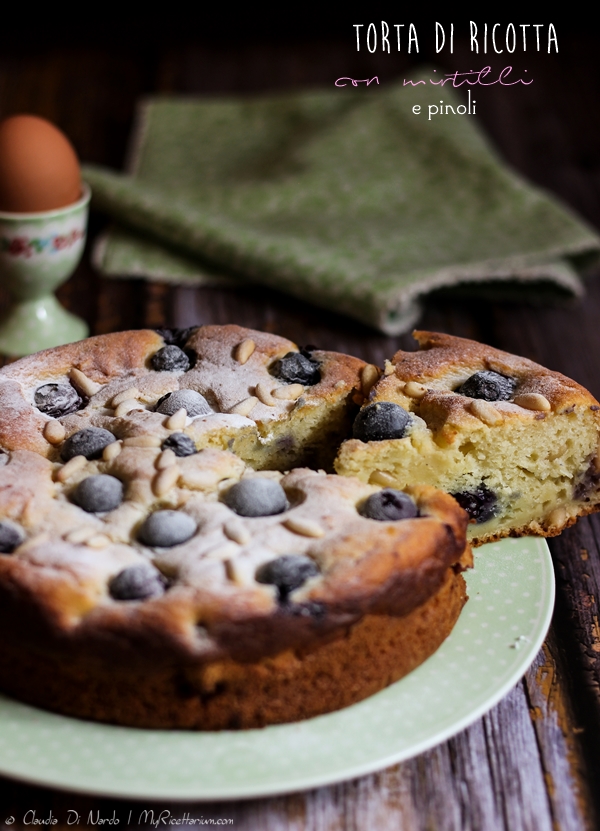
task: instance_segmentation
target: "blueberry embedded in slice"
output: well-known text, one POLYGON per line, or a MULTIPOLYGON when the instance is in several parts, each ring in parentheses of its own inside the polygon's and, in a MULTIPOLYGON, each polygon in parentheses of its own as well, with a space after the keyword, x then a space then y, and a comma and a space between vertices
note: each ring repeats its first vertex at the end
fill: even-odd
POLYGON ((0 553, 9 554, 13 552, 17 547, 23 543, 26 537, 24 529, 16 523, 9 520, 2 520, 0 523, 0 553))
POLYGON ((226 491, 222 498, 224 503, 232 510, 239 515, 247 517, 258 517, 279 514, 286 510, 288 506, 287 498, 284 490, 280 484, 274 480, 259 478, 253 478, 243 480, 235 484, 226 491))
POLYGON ((289 352, 274 364, 271 371, 274 376, 287 383, 297 383, 307 386, 312 386, 320 382, 320 372, 318 362, 309 355, 304 352, 289 352))
POLYGON ((190 437, 185 434, 180 432, 176 432, 171 434, 168 438, 164 440, 161 446, 162 450, 171 449, 177 457, 185 457, 198 453, 194 442, 190 437))
POLYGON ((89 476, 78 484, 72 495, 73 501, 86 512, 93 513, 98 513, 110 511, 115 509, 123 502, 123 483, 118 479, 106 473, 89 476))
POLYGON ((359 512, 362 516, 379 521, 395 521, 413 518, 418 516, 418 509, 412 498, 402 491, 386 488, 380 491, 370 495, 360 507, 359 512))
POLYGON ((178 345, 170 344, 162 348, 152 356, 151 361, 152 368, 157 371, 171 371, 169 372, 181 371, 186 372, 190 367, 191 363, 187 354, 178 345))
POLYGON ((276 586, 279 592, 279 599, 285 602, 290 593, 301 586, 310 578, 321 573, 316 562, 306 555, 289 554, 265 563, 258 568, 255 575, 257 582, 276 586))
POLYGON ((141 600, 161 596, 165 591, 167 582, 164 576, 154 567, 148 563, 141 563, 126 568, 111 579, 108 586, 110 595, 117 600, 141 600))
POLYGON ((470 518, 478 524, 484 523, 497 515, 498 509, 497 500, 497 495, 483 483, 474 490, 451 494, 461 507, 466 511, 470 518))
POLYGON ((500 401, 509 400, 512 396, 517 383, 515 379, 510 378, 490 370, 483 370, 472 375, 460 386, 455 391, 456 393, 462 395, 472 398, 488 401, 500 401))
POLYGON ((591 497, 597 490, 600 483, 600 471, 596 468, 597 459, 594 458, 585 472, 580 476, 573 489, 573 499, 580 501, 589 502, 591 497))
POLYGON ((148 546, 169 548, 186 542, 196 533, 197 527, 196 523, 191 516, 180 511, 170 510, 161 510, 150 514, 139 529, 138 534, 139 541, 148 546))
POLYGON ((61 452, 61 459, 65 462, 78 455, 83 455, 89 460, 99 458, 104 448, 115 441, 115 436, 105 428, 89 427, 78 431, 70 436, 63 444, 61 452))
POLYGON ((403 438, 411 420, 410 414, 397 403, 383 401, 369 404, 358 413, 353 426, 353 437, 364 442, 403 438))
POLYGON ((34 402, 36 407, 43 413, 53 418, 58 418, 67 415, 76 411, 82 407, 84 402, 82 398, 71 384, 46 384, 37 388, 34 394, 34 402))
POLYGON ((199 393, 190 389, 181 389, 163 396, 157 403, 155 407, 155 411, 166 415, 172 415, 182 408, 185 409, 190 417, 212 414, 213 411, 204 397, 199 393))

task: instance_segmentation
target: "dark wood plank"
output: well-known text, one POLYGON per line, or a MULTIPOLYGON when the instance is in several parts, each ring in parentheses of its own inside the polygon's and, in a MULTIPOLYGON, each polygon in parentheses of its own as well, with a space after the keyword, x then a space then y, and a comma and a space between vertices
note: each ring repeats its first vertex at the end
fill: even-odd
POLYGON ((554 626, 551 630, 545 644, 524 678, 524 687, 537 740, 554 826, 562 829, 597 828, 590 786, 586 780, 586 769, 581 738, 583 729, 574 711, 570 693, 569 668, 562 653, 554 626))

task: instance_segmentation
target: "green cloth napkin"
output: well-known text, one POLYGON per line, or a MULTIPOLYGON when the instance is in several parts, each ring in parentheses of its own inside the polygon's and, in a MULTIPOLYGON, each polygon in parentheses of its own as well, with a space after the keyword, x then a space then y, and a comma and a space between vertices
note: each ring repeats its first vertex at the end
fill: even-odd
MULTIPOLYGON (((487 144, 471 115, 428 115, 428 106, 440 104, 440 87, 383 85, 378 87, 335 89, 244 99, 153 98, 141 104, 134 137, 134 154, 129 176, 87 165, 83 173, 93 190, 93 204, 113 216, 118 225, 97 244, 93 260, 105 275, 135 275, 187 284, 244 280, 271 286, 340 313, 344 313, 392 335, 408 330, 418 318, 420 296, 442 287, 520 286, 542 300, 550 289, 557 295, 581 296, 583 287, 576 270, 587 257, 600 251, 600 237, 558 201, 534 187, 506 168, 487 144), (414 104, 421 104, 421 114, 412 113, 414 104)), ((444 104, 463 104, 444 88, 444 104)))

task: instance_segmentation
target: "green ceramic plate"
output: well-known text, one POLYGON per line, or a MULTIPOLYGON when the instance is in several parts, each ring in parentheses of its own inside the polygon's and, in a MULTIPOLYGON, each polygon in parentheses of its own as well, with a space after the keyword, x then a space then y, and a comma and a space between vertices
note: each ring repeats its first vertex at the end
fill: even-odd
POLYGON ((150 731, 99 725, 50 714, 0 697, 0 773, 33 783, 96 794, 131 797, 197 800, 256 797, 311 788, 359 776, 414 756, 464 729, 498 702, 522 676, 540 648, 551 619, 554 597, 554 574, 546 541, 529 538, 488 545, 477 550, 474 570, 467 575, 470 598, 453 633, 433 657, 406 678, 365 701, 344 710, 299 723, 239 732, 205 733, 150 731))

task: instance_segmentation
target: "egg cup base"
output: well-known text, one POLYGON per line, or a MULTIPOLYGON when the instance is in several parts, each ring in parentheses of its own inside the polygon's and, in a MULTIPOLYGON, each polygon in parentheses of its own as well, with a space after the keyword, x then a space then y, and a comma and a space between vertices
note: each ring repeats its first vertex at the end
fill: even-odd
POLYGON ((80 340, 88 336, 89 329, 85 321, 64 309, 53 294, 30 300, 15 301, 0 323, 0 353, 19 357, 56 346, 80 340))

